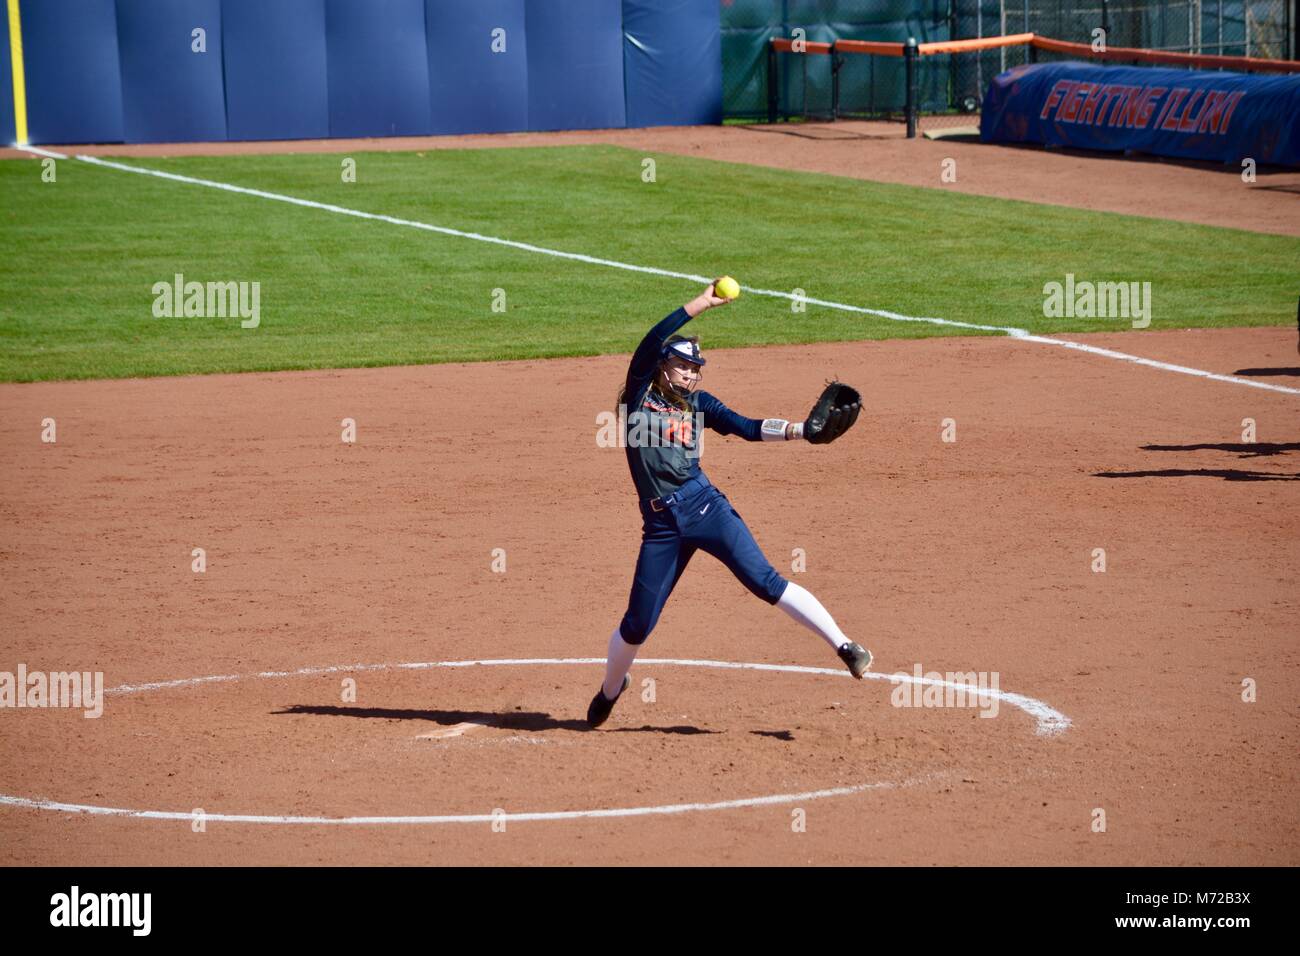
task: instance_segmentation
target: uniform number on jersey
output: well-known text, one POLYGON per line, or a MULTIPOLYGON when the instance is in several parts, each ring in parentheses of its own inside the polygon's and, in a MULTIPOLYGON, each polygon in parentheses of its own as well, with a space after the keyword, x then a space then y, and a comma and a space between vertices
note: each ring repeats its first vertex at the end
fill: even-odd
POLYGON ((670 418, 665 421, 663 435, 663 441, 671 443, 675 440, 684 445, 690 445, 692 440, 692 419, 670 418))

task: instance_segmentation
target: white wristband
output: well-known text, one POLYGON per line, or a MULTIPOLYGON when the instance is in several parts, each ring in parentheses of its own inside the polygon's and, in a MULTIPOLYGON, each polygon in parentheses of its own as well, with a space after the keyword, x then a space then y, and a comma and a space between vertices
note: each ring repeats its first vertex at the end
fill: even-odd
POLYGON ((785 419, 763 419, 761 429, 761 436, 763 441, 782 441, 799 439, 803 437, 803 423, 790 423, 785 419))

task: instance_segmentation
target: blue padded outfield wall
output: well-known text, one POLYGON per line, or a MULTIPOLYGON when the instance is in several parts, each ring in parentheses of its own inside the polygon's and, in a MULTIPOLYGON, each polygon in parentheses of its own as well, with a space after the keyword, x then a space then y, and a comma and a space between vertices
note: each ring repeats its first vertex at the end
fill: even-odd
POLYGON ((623 0, 623 69, 627 100, 627 125, 633 127, 681 124, 719 124, 722 119, 722 74, 710 65, 721 63, 721 35, 719 27, 719 7, 716 0, 623 0))
POLYGON ((15 120, 13 110, 11 61, 8 21, 7 16, 0 16, 0 142, 7 143, 13 142, 15 138, 15 120))
POLYGON ((119 142, 124 140, 122 75, 119 58, 115 0, 20 0, 29 141, 35 143, 119 142))
POLYGON ((529 129, 538 130, 623 127, 626 123, 622 60, 622 3, 606 0, 526 0, 526 28, 529 41, 528 74, 529 129))
POLYGON ((431 131, 424 3, 420 0, 326 0, 326 61, 329 95, 330 136, 337 137, 424 135, 431 131))
POLYGON ((426 0, 426 26, 430 98, 435 104, 432 133, 519 132, 529 129, 528 53, 525 41, 526 0, 483 0, 469 5, 438 0, 426 0), (500 30, 498 45, 504 45, 505 54, 492 52, 493 30, 500 30))
POLYGON ((117 40, 120 62, 124 138, 129 142, 209 141, 226 139, 226 120, 221 51, 221 0, 122 0, 116 4, 117 40), (205 30, 206 53, 193 53, 191 32, 205 30))
POLYGON ((227 137, 232 140, 327 138, 330 134, 325 31, 325 6, 318 0, 222 0, 222 51, 225 73, 227 137))
MULTIPOLYGON (((29 141, 34 144, 203 141, 383 136, 717 123, 723 111, 718 0, 20 0, 29 141)), ((7 19, 0 16, 0 136, 7 143, 15 138, 7 19)))
POLYGON ((1111 67, 1077 61, 1018 67, 996 77, 985 98, 981 119, 981 139, 986 142, 1023 142, 1111 151, 1129 150, 1156 155, 1237 163, 1249 157, 1261 164, 1300 165, 1300 75, 1264 75, 1139 67, 1111 67))

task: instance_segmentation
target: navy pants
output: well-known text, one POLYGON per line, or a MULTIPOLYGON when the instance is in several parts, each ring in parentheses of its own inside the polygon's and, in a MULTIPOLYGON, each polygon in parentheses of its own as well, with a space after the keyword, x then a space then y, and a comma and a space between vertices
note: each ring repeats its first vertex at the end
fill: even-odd
POLYGON ((657 512, 642 502, 643 536, 627 610, 620 624, 621 637, 629 644, 642 645, 655 626, 665 604, 690 560, 697 550, 702 550, 722 561, 752 593, 773 605, 778 602, 788 583, 767 560, 744 522, 723 493, 711 484, 692 484, 676 503, 657 512))

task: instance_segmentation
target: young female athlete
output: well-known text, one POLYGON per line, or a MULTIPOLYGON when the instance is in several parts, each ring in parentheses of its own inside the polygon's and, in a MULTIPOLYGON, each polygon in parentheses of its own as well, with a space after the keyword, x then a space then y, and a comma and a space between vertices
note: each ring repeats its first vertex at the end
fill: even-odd
MULTIPOLYGON (((861 679, 871 662, 871 653, 846 637, 820 602, 807 590, 781 576, 766 559, 741 517, 699 468, 700 438, 696 429, 700 424, 722 435, 738 435, 749 441, 784 441, 804 438, 807 423, 793 423, 780 419, 750 419, 737 414, 708 392, 696 391, 704 364, 696 339, 672 334, 708 309, 727 304, 730 300, 717 296, 712 282, 700 295, 656 324, 640 343, 630 363, 618 404, 626 409, 624 432, 627 458, 644 517, 643 536, 627 610, 609 638, 606 678, 590 704, 586 720, 593 729, 606 721, 616 701, 630 684, 629 668, 659 618, 660 612, 692 556, 700 549, 722 561, 753 594, 778 607, 829 642, 855 678, 861 679)), ((856 418, 858 404, 853 403, 847 426, 856 418)))

